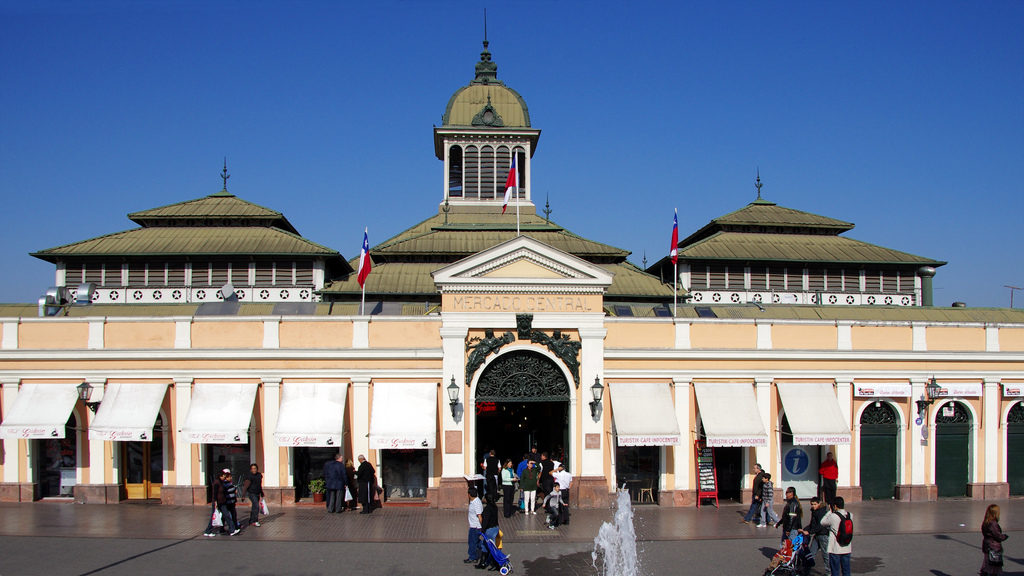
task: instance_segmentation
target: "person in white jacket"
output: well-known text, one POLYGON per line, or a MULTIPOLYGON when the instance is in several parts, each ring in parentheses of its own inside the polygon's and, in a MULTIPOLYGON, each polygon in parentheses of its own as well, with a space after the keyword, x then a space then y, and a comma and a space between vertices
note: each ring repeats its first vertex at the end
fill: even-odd
POLYGON ((852 541, 844 545, 839 543, 837 536, 839 532, 841 523, 848 518, 852 518, 849 512, 844 511, 845 502, 842 497, 836 496, 831 506, 831 511, 821 521, 821 526, 829 528, 829 535, 828 550, 831 576, 850 576, 850 560, 852 552, 852 541))

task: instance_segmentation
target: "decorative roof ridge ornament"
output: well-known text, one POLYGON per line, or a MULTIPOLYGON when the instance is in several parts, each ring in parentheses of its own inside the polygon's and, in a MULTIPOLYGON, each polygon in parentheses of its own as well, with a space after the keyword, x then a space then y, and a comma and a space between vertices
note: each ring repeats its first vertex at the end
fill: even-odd
POLYGON ((757 192, 757 197, 752 204, 767 205, 775 205, 775 203, 769 201, 762 198, 761 191, 763 184, 760 179, 759 174, 759 168, 758 166, 756 178, 754 186, 757 192))
POLYGON ((226 157, 225 155, 224 160, 223 168, 220 176, 222 180, 222 190, 213 195, 215 196, 233 196, 227 190, 226 184, 230 176, 228 173, 226 166, 226 157))
POLYGON ((504 127, 504 122, 497 110, 492 106, 490 94, 488 94, 486 105, 473 117, 471 124, 474 126, 483 126, 504 127))

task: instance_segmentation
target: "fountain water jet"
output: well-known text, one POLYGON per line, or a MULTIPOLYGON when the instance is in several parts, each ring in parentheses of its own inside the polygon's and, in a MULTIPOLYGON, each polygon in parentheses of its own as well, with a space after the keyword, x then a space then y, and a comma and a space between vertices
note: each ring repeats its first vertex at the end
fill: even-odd
POLYGON ((615 512, 611 523, 607 522, 603 523, 594 541, 594 548, 592 552, 592 563, 602 576, 637 576, 639 568, 635 530, 633 524, 633 511, 629 492, 625 490, 619 490, 617 496, 615 512), (599 557, 601 561, 601 567, 597 566, 599 557))

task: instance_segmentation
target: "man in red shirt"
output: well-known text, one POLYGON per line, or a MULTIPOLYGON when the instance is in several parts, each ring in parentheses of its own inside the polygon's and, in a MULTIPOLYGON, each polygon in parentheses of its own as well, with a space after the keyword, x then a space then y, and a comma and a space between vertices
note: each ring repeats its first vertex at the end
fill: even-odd
POLYGON ((838 473, 838 466, 835 460, 832 452, 828 452, 825 459, 819 467, 818 473, 821 477, 820 492, 827 505, 831 505, 834 501, 836 496, 838 473))

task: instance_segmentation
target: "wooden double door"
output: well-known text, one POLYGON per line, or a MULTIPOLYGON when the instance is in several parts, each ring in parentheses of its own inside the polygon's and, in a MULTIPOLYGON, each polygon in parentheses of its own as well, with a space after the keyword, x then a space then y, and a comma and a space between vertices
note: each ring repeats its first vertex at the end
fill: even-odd
POLYGON ((147 442, 135 441, 122 443, 124 484, 126 489, 126 495, 128 499, 160 499, 163 478, 164 442, 162 430, 163 424, 159 415, 155 424, 151 441, 147 442))

